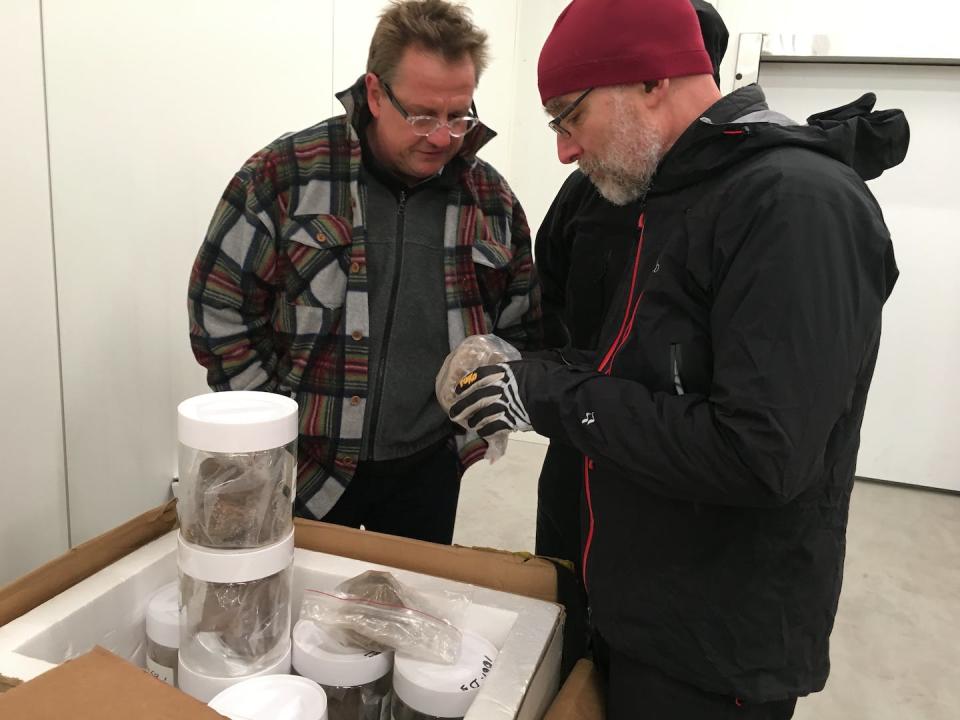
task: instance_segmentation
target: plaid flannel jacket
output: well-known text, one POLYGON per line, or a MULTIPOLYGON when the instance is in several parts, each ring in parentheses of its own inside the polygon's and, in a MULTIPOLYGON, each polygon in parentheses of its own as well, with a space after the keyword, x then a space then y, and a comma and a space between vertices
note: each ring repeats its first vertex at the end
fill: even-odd
MULTIPOLYGON (((347 112, 299 132, 282 136, 249 159, 230 182, 216 210, 192 270, 189 289, 190 338, 195 357, 207 370, 208 383, 213 390, 261 390, 288 394, 298 401, 300 428, 297 513, 322 517, 335 503, 354 474, 359 455, 368 388, 368 338, 370 326, 367 300, 365 195, 361 173, 360 117, 366 102, 363 78, 337 96, 347 112)), ((529 229, 522 208, 504 179, 475 153, 496 134, 481 124, 468 135, 458 156, 463 159, 460 180, 448 196, 444 229, 446 305, 451 350, 467 335, 493 332, 520 349, 536 349, 542 342, 539 289, 532 261, 529 229)), ((464 468, 481 457, 486 446, 473 432, 456 438, 464 468)))

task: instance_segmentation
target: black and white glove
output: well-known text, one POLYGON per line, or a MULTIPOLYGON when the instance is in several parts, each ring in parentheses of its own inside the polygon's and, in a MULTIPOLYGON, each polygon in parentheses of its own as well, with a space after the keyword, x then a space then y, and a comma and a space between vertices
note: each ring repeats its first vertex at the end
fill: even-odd
POLYGON ((458 381, 454 394, 461 398, 451 406, 449 413, 450 419, 462 426, 475 430, 481 437, 486 438, 500 431, 527 431, 533 429, 528 413, 522 401, 518 382, 510 362, 494 365, 482 366, 467 374, 458 381))

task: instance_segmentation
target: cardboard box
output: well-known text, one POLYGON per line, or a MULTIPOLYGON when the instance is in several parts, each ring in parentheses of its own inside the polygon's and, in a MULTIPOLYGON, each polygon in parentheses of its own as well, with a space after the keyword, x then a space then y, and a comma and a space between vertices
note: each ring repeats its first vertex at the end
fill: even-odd
POLYGON ((62 664, 36 678, 15 688, 0 696, 0 717, 21 720, 46 720, 65 717, 77 720, 223 720, 222 716, 202 703, 154 678, 146 672, 97 646, 88 653, 62 664))
MULTIPOLYGON (((400 581, 425 587, 433 583, 464 590, 460 583, 475 585, 473 604, 465 625, 483 634, 501 649, 497 662, 467 717, 486 720, 541 718, 554 697, 558 685, 563 613, 556 603, 556 573, 550 562, 527 555, 437 545, 307 521, 296 521, 294 617, 305 587, 329 590, 344 579, 369 569, 391 569, 400 581)), ((0 628, 0 673, 28 680, 99 645, 142 666, 144 651, 143 617, 150 593, 176 577, 176 533, 170 531, 176 520, 168 508, 159 508, 77 548, 0 591, 0 619, 15 618, 0 628)))

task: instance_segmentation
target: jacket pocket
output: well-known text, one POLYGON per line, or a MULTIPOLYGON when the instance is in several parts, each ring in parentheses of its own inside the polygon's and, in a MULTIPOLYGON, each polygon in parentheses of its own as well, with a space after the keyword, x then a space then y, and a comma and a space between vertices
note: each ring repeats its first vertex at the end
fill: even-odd
POLYGON ((287 265, 282 281, 287 302, 298 305, 333 308, 342 306, 345 298, 349 264, 349 248, 351 240, 351 232, 345 220, 336 216, 319 215, 313 216, 289 218, 281 228, 287 265))
POLYGON ((471 254, 474 264, 495 270, 503 270, 508 266, 513 257, 513 253, 511 249, 491 239, 479 240, 472 247, 471 254))
POLYGON ((345 302, 349 269, 350 229, 342 218, 326 215, 289 218, 282 228, 285 261, 283 276, 280 281, 284 297, 281 322, 282 329, 293 335, 312 335, 333 333, 339 325, 345 302))

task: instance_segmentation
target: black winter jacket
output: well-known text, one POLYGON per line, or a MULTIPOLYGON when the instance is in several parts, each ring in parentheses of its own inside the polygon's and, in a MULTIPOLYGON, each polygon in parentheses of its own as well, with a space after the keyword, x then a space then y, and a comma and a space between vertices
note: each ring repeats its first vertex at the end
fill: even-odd
POLYGON ((601 197, 592 182, 578 169, 567 178, 550 207, 537 233, 535 249, 536 267, 542 290, 543 321, 547 347, 562 347, 569 344, 575 348, 596 350, 603 319, 616 294, 624 269, 632 259, 637 237, 641 205, 639 201, 625 206, 616 206, 601 197))
POLYGON ((901 111, 872 112, 874 96, 810 118, 808 127, 753 121, 718 122, 716 118, 763 118, 766 106, 761 88, 751 85, 724 98, 680 137, 659 166, 645 205, 643 230, 604 328, 593 366, 533 359, 513 364, 535 430, 583 451, 588 520, 583 561, 594 626, 617 650, 703 689, 758 702, 803 695, 823 688, 829 670, 828 647, 842 580, 847 515, 865 402, 878 351, 882 307, 899 275, 881 211, 864 182, 904 159, 909 132, 901 111))

